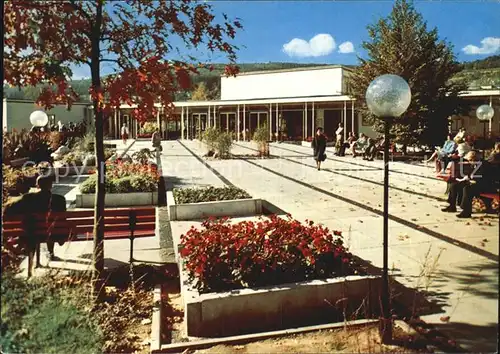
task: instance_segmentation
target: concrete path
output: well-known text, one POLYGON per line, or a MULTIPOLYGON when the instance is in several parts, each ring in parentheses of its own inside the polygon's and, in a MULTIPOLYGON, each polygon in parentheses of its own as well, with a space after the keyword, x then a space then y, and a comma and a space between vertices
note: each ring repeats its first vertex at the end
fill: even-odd
MULTIPOLYGON (((473 351, 495 351, 497 342, 498 294, 498 217, 475 213, 471 220, 458 220, 454 214, 441 213, 440 209, 444 204, 445 183, 434 178, 433 168, 395 162, 390 165, 390 186, 389 257, 395 279, 406 286, 426 291, 428 300, 441 309, 421 317, 460 342, 465 349, 473 351), (451 316, 448 323, 439 320, 444 316, 451 316)), ((334 157, 330 148, 322 171, 316 171, 309 148, 287 144, 271 144, 272 159, 205 160, 194 165, 201 176, 196 185, 212 184, 214 174, 220 176, 219 181, 213 184, 228 183, 244 189, 254 197, 264 198, 303 222, 306 218, 343 232, 345 241, 352 252, 377 267, 382 267, 382 203, 383 163, 379 161, 369 162, 349 157, 334 157)), ((182 163, 185 154, 203 155, 205 151, 198 141, 167 142, 170 149, 164 147, 162 160, 170 163, 167 179, 178 180, 184 176, 175 174, 176 155, 182 155, 176 163, 182 163)), ((255 146, 250 143, 236 143, 232 154, 243 155, 255 153, 255 146)), ((179 169, 182 174, 187 173, 184 169, 179 169)))

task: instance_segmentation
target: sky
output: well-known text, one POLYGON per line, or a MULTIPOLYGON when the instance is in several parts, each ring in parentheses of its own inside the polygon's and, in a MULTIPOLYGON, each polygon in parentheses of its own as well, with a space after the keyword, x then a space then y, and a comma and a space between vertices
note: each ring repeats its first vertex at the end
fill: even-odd
MULTIPOLYGON (((387 16, 391 11, 394 1, 377 0, 369 1, 346 0, 314 1, 260 1, 256 0, 244 1, 210 1, 216 14, 225 13, 231 18, 240 18, 244 28, 237 33, 234 43, 240 48, 238 52, 238 63, 286 62, 342 64, 356 64, 358 55, 364 55, 361 45, 364 40, 368 40, 367 25, 375 23, 379 18, 387 16)), ((458 0, 414 1, 414 7, 421 13, 429 28, 437 27, 440 38, 451 42, 458 61, 471 61, 500 53, 500 0, 472 0, 468 1, 458 0)), ((197 55, 213 62, 224 62, 224 56, 220 54, 209 57, 201 50, 197 55)), ((74 69, 74 78, 85 76, 86 68, 74 69)))

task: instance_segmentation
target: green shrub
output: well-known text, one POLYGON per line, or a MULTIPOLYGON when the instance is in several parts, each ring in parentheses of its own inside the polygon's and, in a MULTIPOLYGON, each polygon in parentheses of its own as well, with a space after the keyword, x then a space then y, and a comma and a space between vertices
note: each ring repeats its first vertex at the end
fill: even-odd
POLYGON ((239 188, 235 187, 208 187, 206 188, 190 188, 174 189, 173 192, 174 198, 176 203, 179 204, 198 203, 202 202, 217 201, 241 199, 248 199, 252 197, 245 191, 239 188))
POLYGON ((208 150, 211 151, 209 150, 215 151, 217 146, 217 142, 220 134, 220 132, 217 128, 213 127, 209 127, 203 132, 202 139, 201 139, 205 144, 208 150))
POLYGON ((133 159, 138 162, 142 164, 148 164, 149 160, 155 158, 155 155, 153 151, 152 151, 148 148, 144 148, 140 150, 135 152, 132 156, 133 159))
POLYGON ((136 191, 147 192, 153 192, 157 190, 158 186, 158 184, 156 180, 152 178, 144 176, 132 176, 131 179, 131 184, 132 190, 136 191))
POLYGON ((118 193, 128 193, 133 192, 133 188, 131 184, 132 178, 134 177, 130 176, 126 176, 113 181, 113 180, 110 181, 114 182, 115 188, 115 192, 118 193))
POLYGON ((233 139, 231 134, 229 133, 224 132, 224 133, 219 134, 217 141, 216 150, 219 156, 219 158, 227 158, 230 156, 232 144, 233 144, 233 139))
POLYGON ((265 123, 264 125, 256 129, 253 136, 253 142, 254 140, 257 144, 260 156, 268 156, 269 154, 269 129, 268 127, 265 123))
POLYGON ((104 343, 102 333, 97 322, 93 319, 89 310, 90 304, 87 300, 86 294, 79 289, 59 285, 52 277, 46 276, 31 280, 29 283, 12 272, 3 272, 1 283, 1 290, 2 320, 1 325, 0 346, 3 352, 34 353, 100 353, 104 343))

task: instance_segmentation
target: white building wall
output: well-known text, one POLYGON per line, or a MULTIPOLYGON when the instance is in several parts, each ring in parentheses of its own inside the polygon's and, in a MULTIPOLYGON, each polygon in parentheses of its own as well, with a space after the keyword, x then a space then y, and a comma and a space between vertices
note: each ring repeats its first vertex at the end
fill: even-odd
POLYGON ((87 104, 73 104, 70 111, 68 111, 65 105, 59 105, 54 107, 50 110, 45 111, 43 108, 30 101, 24 101, 8 100, 4 99, 3 104, 3 128, 10 130, 14 129, 18 130, 25 129, 31 129, 31 125, 29 117, 32 112, 36 110, 42 110, 49 115, 54 115, 56 123, 61 120, 66 126, 70 122, 78 123, 86 118, 89 105, 87 104))
POLYGON ((245 99, 301 97, 312 96, 337 95, 342 94, 343 88, 343 70, 340 66, 335 68, 315 69, 296 71, 263 73, 253 74, 245 74, 234 77, 221 77, 221 100, 241 100, 245 99))

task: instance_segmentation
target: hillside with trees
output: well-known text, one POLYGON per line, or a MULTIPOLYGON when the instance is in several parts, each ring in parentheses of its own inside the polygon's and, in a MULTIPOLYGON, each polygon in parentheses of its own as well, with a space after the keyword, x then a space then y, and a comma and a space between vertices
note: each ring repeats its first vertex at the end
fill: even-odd
MULTIPOLYGON (((500 86, 500 55, 496 55, 484 59, 461 63, 463 71, 454 76, 452 80, 459 80, 464 79, 470 88, 477 88, 481 86, 500 86)), ((214 64, 212 70, 205 69, 201 69, 199 75, 192 75, 192 90, 180 92, 176 95, 176 100, 191 100, 195 91, 202 82, 208 100, 215 100, 220 98, 220 76, 224 71, 224 64, 214 64)), ((244 73, 248 72, 291 69, 297 68, 319 66, 329 64, 306 64, 274 62, 267 63, 247 63, 239 64, 240 72, 244 73)), ((8 87, 4 86, 4 96, 11 99, 17 99, 36 100, 40 92, 40 87, 28 87, 20 89, 12 87, 8 87)), ((79 96, 81 101, 87 102, 89 99, 88 89, 90 86, 90 80, 72 80, 70 84, 79 96)))

